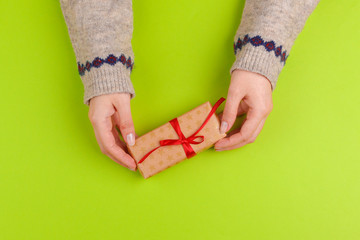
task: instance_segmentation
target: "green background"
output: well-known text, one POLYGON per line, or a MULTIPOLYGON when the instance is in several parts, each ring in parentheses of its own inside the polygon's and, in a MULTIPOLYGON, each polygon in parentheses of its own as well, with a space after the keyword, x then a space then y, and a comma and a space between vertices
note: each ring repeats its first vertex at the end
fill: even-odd
MULTIPOLYGON (((356 0, 341 1, 322 0, 296 41, 286 65, 279 78, 278 85, 273 95, 274 107, 261 134, 254 143, 233 151, 217 152, 210 150, 183 162, 145 181, 138 172, 132 172, 115 163, 100 152, 90 123, 87 117, 88 107, 82 103, 83 87, 77 71, 75 58, 58 0, 12 1, 0 0, 1 87, 0 102, 1 111, 0 160, 0 239, 272 239, 317 239, 334 239, 349 240, 360 239, 360 146, 359 105, 360 79, 359 74, 360 2, 356 0)), ((142 1, 134 0, 134 33, 132 42, 135 55, 135 68, 132 74, 132 80, 137 94, 131 103, 136 132, 140 135, 193 108, 208 100, 213 103, 221 96, 225 97, 230 79, 229 70, 235 58, 233 52, 233 38, 241 17, 244 1, 193 0, 173 1, 162 0, 142 1)))

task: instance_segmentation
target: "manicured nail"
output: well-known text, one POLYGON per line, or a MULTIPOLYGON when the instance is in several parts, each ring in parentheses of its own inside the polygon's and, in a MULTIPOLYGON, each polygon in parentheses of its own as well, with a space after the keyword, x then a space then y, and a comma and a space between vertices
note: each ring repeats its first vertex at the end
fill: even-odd
POLYGON ((131 133, 127 135, 127 143, 130 145, 128 146, 133 146, 135 143, 135 139, 133 134, 131 133))
POLYGON ((222 121, 221 123, 220 130, 221 135, 222 134, 226 132, 228 125, 228 123, 226 121, 222 121))

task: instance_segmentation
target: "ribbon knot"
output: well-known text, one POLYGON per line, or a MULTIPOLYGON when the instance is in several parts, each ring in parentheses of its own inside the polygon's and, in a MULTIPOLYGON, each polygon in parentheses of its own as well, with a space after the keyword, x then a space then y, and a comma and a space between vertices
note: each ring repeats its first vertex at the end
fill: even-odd
POLYGON ((160 140, 160 146, 157 147, 153 149, 144 156, 138 163, 139 164, 143 162, 152 152, 159 148, 163 146, 174 145, 182 145, 184 150, 187 157, 188 158, 190 158, 196 155, 195 151, 193 149, 190 144, 192 144, 196 145, 202 143, 205 139, 205 137, 201 135, 196 135, 206 124, 219 106, 219 105, 226 99, 222 97, 216 102, 203 123, 195 133, 194 133, 190 136, 186 138, 182 132, 177 118, 175 118, 170 121, 169 122, 179 137, 179 139, 168 139, 160 140), (194 141, 199 138, 201 139, 198 141, 194 141))

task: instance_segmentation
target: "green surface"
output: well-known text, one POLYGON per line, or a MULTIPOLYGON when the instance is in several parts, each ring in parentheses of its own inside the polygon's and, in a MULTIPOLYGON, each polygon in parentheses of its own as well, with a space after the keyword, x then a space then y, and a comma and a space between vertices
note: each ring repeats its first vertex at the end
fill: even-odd
MULTIPOLYGON (((280 78, 274 95, 274 109, 255 143, 236 150, 225 152, 206 151, 145 181, 138 172, 132 172, 113 162, 100 152, 87 116, 88 107, 82 103, 83 89, 77 70, 75 58, 58 1, 12 1, 0 0, 1 87, 0 102, 1 112, 0 163, 0 239, 190 239, 311 240, 353 240, 360 239, 360 148, 359 105, 360 79, 359 74, 360 2, 356 0, 340 1, 322 1, 309 19, 303 32, 298 38, 280 78)), ((234 34, 240 20, 243 3, 235 0, 221 1, 195 1, 135 0, 133 45, 136 66, 131 77, 137 94, 131 104, 137 133, 142 134, 191 109, 208 100, 213 103, 221 96, 225 97, 230 77, 229 70, 234 59, 232 46, 234 34)))

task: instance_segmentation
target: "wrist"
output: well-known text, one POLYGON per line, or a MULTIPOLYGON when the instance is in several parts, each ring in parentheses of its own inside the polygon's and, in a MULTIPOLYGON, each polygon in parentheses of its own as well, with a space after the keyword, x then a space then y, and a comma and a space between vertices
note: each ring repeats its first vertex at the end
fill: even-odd
POLYGON ((237 79, 242 80, 242 79, 246 80, 250 79, 252 82, 256 82, 256 84, 263 83, 265 83, 266 87, 267 85, 271 91, 272 89, 272 85, 270 80, 265 76, 259 73, 241 69, 233 69, 231 73, 231 78, 233 79, 237 79))
POLYGON ((249 38, 249 36, 245 42, 245 36, 243 40, 241 46, 237 47, 235 52, 236 56, 236 59, 231 68, 229 73, 231 73, 236 69, 246 70, 247 71, 260 74, 267 78, 270 82, 273 91, 275 89, 277 80, 280 73, 285 63, 287 56, 285 50, 282 50, 282 46, 276 45, 273 41, 267 42, 263 39, 249 38), (269 49, 268 43, 272 43, 272 49, 269 49), (262 43, 264 44, 260 44, 259 41, 262 43))
POLYGON ((100 68, 92 69, 83 76, 81 78, 83 82, 85 91, 84 98, 84 103, 88 105, 90 104, 90 100, 95 97, 105 95, 117 93, 129 93, 132 98, 136 95, 130 78, 130 70, 121 65, 113 66, 108 65, 104 65, 100 68))

